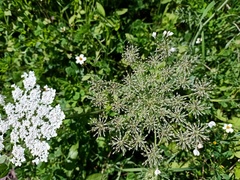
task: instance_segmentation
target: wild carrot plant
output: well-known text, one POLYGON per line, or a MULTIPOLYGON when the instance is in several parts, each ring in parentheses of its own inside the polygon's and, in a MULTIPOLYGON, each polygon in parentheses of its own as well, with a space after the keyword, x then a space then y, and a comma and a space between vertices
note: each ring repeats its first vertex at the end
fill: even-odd
POLYGON ((156 44, 156 49, 148 59, 141 59, 138 48, 132 45, 127 46, 122 56, 124 63, 127 63, 131 68, 131 72, 128 72, 121 82, 107 81, 94 77, 91 83, 92 101, 95 106, 102 110, 102 114, 97 118, 92 120, 91 124, 93 125, 92 131, 98 136, 110 135, 111 139, 111 144, 115 152, 122 152, 123 156, 127 151, 138 152, 145 158, 144 165, 151 168, 155 168, 157 173, 159 165, 165 160, 164 149, 168 149, 170 144, 175 146, 179 151, 191 151, 196 156, 200 155, 200 150, 209 139, 209 128, 205 116, 210 108, 209 103, 209 96, 211 89, 210 79, 199 79, 195 74, 195 68, 199 61, 199 57, 191 54, 190 52, 178 53, 171 40, 170 40, 172 33, 167 30, 164 34, 163 39, 156 44))

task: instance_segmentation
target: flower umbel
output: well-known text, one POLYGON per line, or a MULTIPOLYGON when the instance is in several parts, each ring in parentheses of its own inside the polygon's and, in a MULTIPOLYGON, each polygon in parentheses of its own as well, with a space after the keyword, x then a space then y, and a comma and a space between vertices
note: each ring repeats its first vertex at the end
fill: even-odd
POLYGON ((82 54, 80 56, 76 56, 75 60, 76 58, 76 63, 79 64, 83 65, 82 64, 84 63, 84 60, 85 62, 87 58, 82 54))
POLYGON ((224 124, 223 130, 224 129, 227 133, 231 133, 235 130, 232 129, 232 124, 224 124))
MULTIPOLYGON (((41 92, 40 86, 36 84, 36 78, 33 71, 30 71, 29 74, 25 73, 22 77, 24 78, 23 82, 24 88, 23 90, 15 85, 11 85, 14 89, 12 92, 13 103, 2 104, 8 118, 4 119, 0 119, 0 131, 3 136, 7 130, 11 129, 10 137, 10 141, 13 145, 12 153, 13 157, 9 160, 16 166, 20 166, 26 161, 25 156, 25 148, 29 150, 29 151, 35 159, 31 161, 37 164, 40 162, 47 162, 48 152, 50 147, 46 141, 43 140, 47 139, 48 140, 57 135, 56 131, 60 126, 65 116, 61 109, 59 105, 52 107, 51 104, 55 97, 55 90, 45 85, 45 90, 41 92), (24 141, 25 145, 22 145, 24 141)), ((5 148, 2 143, 4 139, 2 137, 0 144, 1 149, 5 148)))

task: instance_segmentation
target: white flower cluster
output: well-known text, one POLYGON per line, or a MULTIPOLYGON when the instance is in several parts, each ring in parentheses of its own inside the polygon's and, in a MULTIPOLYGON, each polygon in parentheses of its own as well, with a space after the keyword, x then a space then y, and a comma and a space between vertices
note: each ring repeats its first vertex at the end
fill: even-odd
POLYGON ((50 147, 46 141, 43 140, 48 140, 53 137, 57 136, 56 130, 60 127, 65 116, 60 107, 60 105, 53 107, 51 105, 55 97, 55 90, 45 85, 43 92, 41 91, 40 86, 36 84, 36 78, 34 72, 30 71, 29 74, 25 73, 21 76, 24 78, 23 83, 25 90, 20 89, 19 87, 14 84, 11 86, 15 89, 12 91, 13 103, 4 104, 4 99, 0 94, 1 105, 4 105, 4 109, 8 118, 6 120, 0 119, 0 152, 4 147, 3 143, 4 139, 3 137, 7 130, 11 129, 10 137, 10 141, 13 145, 12 156, 11 162, 17 166, 21 166, 22 163, 26 161, 24 154, 26 147, 34 158, 33 162, 37 164, 40 162, 47 162, 48 152, 50 147))

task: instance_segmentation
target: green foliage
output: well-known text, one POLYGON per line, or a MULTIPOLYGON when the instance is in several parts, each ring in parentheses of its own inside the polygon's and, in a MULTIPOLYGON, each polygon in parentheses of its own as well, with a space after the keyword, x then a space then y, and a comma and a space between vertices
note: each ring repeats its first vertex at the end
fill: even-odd
MULTIPOLYGON (((118 90, 127 93, 127 89, 122 87, 124 77, 132 80, 136 79, 135 72, 144 69, 149 73, 139 77, 153 80, 149 74, 154 74, 160 77, 163 70, 167 67, 176 67, 177 60, 186 52, 190 50, 190 54, 199 57, 194 67, 195 71, 191 79, 193 83, 197 76, 202 79, 211 79, 212 92, 210 98, 209 109, 205 112, 209 115, 204 117, 203 122, 215 121, 217 125, 208 136, 209 140, 204 146, 199 157, 193 157, 191 152, 179 151, 176 142, 161 144, 161 155, 167 158, 159 167, 162 179, 239 179, 239 165, 237 161, 239 157, 239 143, 238 138, 240 113, 239 112, 239 46, 240 42, 239 37, 239 1, 231 0, 216 1, 208 0, 153 0, 149 1, 139 0, 126 1, 122 0, 115 1, 109 0, 58 0, 54 1, 46 0, 39 1, 29 0, 1 0, 0 6, 0 94, 5 94, 7 101, 10 96, 10 85, 14 83, 19 84, 21 73, 33 70, 40 85, 47 84, 57 91, 56 103, 60 104, 66 115, 63 126, 58 130, 58 136, 50 141, 51 151, 48 162, 34 167, 30 162, 19 168, 13 169, 10 164, 5 164, 4 155, 0 159, 0 173, 2 177, 12 169, 16 171, 18 179, 89 179, 93 178, 110 179, 138 179, 161 178, 154 176, 155 168, 143 168, 142 162, 139 158, 142 154, 128 152, 123 156, 117 153, 113 154, 113 149, 109 145, 112 137, 105 131, 106 138, 94 138, 89 123, 91 119, 98 118, 101 113, 106 113, 110 119, 117 116, 113 111, 112 102, 120 102, 122 96, 115 96, 100 110, 94 107, 89 97, 95 90, 90 88, 90 80, 94 76, 107 80, 108 84, 117 85, 118 90), (152 52, 159 47, 155 42, 161 39, 163 30, 169 30, 174 32, 173 42, 168 46, 178 49, 173 58, 168 58, 155 66, 145 59, 153 56, 152 52), (130 63, 126 61, 126 57, 121 56, 127 41, 137 46, 141 55, 138 59, 141 64, 130 63), (233 124, 234 134, 223 133, 222 127, 225 122, 233 124), (88 58, 83 65, 75 64, 75 57, 82 54, 88 58), (158 33, 156 39, 151 36, 153 31, 158 33), (199 45, 195 43, 198 38, 203 38, 199 45)), ((191 89, 186 91, 176 88, 176 92, 182 95, 191 95, 191 89)), ((182 80, 175 71, 171 71, 172 81, 182 80)), ((149 99, 154 94, 161 93, 161 88, 153 92, 144 92, 149 99)), ((194 123, 194 115, 190 112, 186 119, 194 123)), ((134 114, 141 115, 147 111, 135 109, 134 114)), ((149 135, 146 143, 153 142, 153 136, 149 135)), ((169 92, 161 95, 173 96, 173 94, 169 92)), ((152 90, 158 86, 148 86, 152 90)), ((99 98, 107 98, 98 94, 99 98)), ((154 103, 161 106, 160 101, 154 103)), ((156 96, 155 102, 161 97, 156 96)))

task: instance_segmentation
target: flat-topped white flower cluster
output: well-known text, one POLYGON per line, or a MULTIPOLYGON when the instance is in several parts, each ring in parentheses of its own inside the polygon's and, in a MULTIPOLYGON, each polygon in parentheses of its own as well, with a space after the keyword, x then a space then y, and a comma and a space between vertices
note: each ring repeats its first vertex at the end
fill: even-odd
POLYGON ((30 71, 29 73, 25 73, 21 76, 24 78, 23 82, 24 90, 23 90, 13 83, 12 87, 15 89, 12 92, 13 103, 4 103, 4 97, 0 94, 0 102, 4 109, 6 114, 6 119, 0 119, 0 151, 4 150, 4 135, 9 129, 11 130, 10 137, 10 141, 13 145, 12 154, 13 156, 10 161, 16 166, 20 166, 26 161, 25 156, 25 151, 27 148, 34 158, 32 162, 37 164, 40 162, 47 162, 48 152, 50 148, 49 144, 44 140, 48 140, 53 137, 57 136, 56 130, 60 127, 65 116, 59 105, 52 107, 51 105, 55 97, 56 93, 54 89, 50 88, 46 85, 42 92, 40 86, 36 84, 36 78, 34 72, 30 71))

